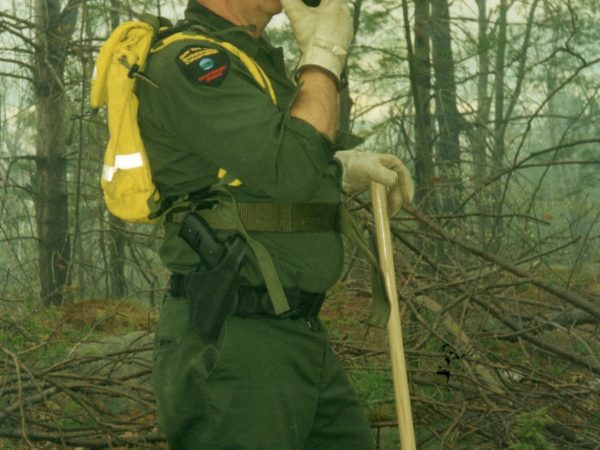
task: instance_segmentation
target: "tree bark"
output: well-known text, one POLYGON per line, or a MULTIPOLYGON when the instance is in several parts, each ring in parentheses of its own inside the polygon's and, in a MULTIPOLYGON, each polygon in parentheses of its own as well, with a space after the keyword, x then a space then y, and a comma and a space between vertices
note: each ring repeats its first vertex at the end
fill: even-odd
POLYGON ((499 25, 498 37, 498 44, 495 65, 495 132, 494 134, 495 138, 492 159, 493 166, 491 171, 497 171, 501 170, 505 152, 504 139, 504 111, 505 89, 505 81, 504 77, 507 39, 507 20, 508 0, 500 0, 498 27, 499 25))
POLYGON ((403 0, 402 4, 403 10, 405 35, 407 46, 412 95, 415 107, 415 156, 416 202, 420 208, 428 212, 437 212, 433 183, 435 178, 434 173, 431 131, 431 115, 430 106, 431 84, 431 73, 429 35, 429 0, 415 0, 414 32, 414 51, 411 37, 408 8, 408 0, 403 0))
POLYGON ((474 166, 473 171, 477 183, 484 180, 488 173, 487 143, 488 131, 487 127, 492 100, 489 94, 489 78, 490 60, 489 47, 487 9, 487 0, 477 0, 478 10, 478 70, 477 95, 477 110, 472 153, 474 166))
POLYGON ((431 21, 432 59, 435 78, 434 90, 435 94, 436 115, 438 127, 437 148, 439 159, 439 174, 444 187, 445 195, 441 198, 442 208, 445 212, 455 212, 461 194, 463 190, 460 160, 460 145, 459 140, 461 125, 461 118, 457 108, 456 87, 449 8, 448 0, 431 0, 431 21))
MULTIPOLYGON (((494 144, 492 150, 492 156, 491 160, 492 164, 490 171, 493 174, 502 170, 505 153, 505 128, 504 124, 505 78, 505 66, 507 39, 507 22, 508 0, 500 0, 499 10, 497 47, 495 63, 495 76, 494 87, 495 91, 494 110, 494 144)), ((492 206, 493 212, 501 216, 503 204, 502 186, 498 183, 493 186, 492 206)), ((503 221, 499 217, 494 223, 490 239, 490 248, 497 249, 499 245, 499 238, 503 233, 503 221)))
POLYGON ((111 214, 109 217, 109 239, 108 243, 109 247, 110 267, 109 266, 110 276, 110 296, 113 298, 121 298, 125 296, 127 287, 125 275, 125 249, 126 239, 123 230, 127 227, 124 222, 111 214))
POLYGON ((37 28, 35 56, 34 90, 36 101, 36 174, 34 183, 36 219, 39 244, 39 270, 41 293, 41 299, 45 305, 58 304, 62 302, 67 279, 70 250, 67 189, 67 162, 65 144, 65 111, 64 70, 67 46, 74 29, 75 2, 69 2, 62 13, 59 0, 35 0, 35 21, 37 28))
MULTIPOLYGON (((126 241, 124 231, 127 227, 123 221, 109 213, 109 234, 108 239, 109 255, 110 293, 111 298, 121 298, 126 295, 127 287, 125 272, 125 263, 126 241)), ((114 30, 120 23, 120 10, 122 5, 120 0, 110 0, 111 9, 110 18, 111 28, 114 30)))
MULTIPOLYGON (((351 97, 349 85, 346 84, 340 93, 340 106, 339 129, 345 132, 349 132, 351 128, 351 113, 354 103, 351 97)), ((357 0, 354 2, 353 19, 353 25, 354 37, 356 38, 360 24, 361 11, 363 0, 357 0)), ((348 76, 348 66, 347 64, 344 72, 346 79, 348 76)))

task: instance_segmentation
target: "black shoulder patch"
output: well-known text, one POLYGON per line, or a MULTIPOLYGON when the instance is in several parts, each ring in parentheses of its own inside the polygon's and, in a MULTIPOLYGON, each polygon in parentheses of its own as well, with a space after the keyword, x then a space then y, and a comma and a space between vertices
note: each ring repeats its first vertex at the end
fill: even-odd
POLYGON ((223 50, 197 45, 191 45, 186 47, 177 55, 176 60, 179 68, 189 81, 197 85, 218 86, 223 82, 227 75, 230 65, 228 54, 223 50))

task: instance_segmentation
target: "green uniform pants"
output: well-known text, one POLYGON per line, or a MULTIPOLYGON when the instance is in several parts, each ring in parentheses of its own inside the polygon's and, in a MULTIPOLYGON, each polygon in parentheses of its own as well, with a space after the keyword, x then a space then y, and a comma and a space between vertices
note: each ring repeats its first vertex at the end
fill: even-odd
POLYGON ((281 320, 264 316, 247 318, 228 317, 216 344, 207 344, 188 327, 188 300, 168 298, 164 302, 157 330, 153 382, 157 396, 159 428, 166 434, 171 450, 337 450, 373 450, 374 445, 368 424, 350 384, 328 343, 326 331, 318 320, 291 319, 281 320))

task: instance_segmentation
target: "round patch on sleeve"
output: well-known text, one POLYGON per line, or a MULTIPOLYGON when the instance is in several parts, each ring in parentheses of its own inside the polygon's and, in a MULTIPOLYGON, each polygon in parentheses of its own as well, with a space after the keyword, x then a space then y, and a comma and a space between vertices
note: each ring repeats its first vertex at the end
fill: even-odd
POLYGON ((176 61, 181 71, 189 81, 197 85, 218 86, 223 82, 226 77, 229 70, 230 63, 228 54, 223 50, 195 45, 190 45, 182 50, 176 57, 176 61))

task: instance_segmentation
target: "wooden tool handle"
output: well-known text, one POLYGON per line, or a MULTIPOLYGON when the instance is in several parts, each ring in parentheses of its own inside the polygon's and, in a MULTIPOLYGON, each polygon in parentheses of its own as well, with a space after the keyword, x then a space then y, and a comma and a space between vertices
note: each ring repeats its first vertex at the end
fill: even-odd
POLYGON ((416 450, 416 444, 411 407, 407 372, 402 333, 394 263, 394 258, 387 206, 386 190, 383 185, 371 182, 371 194, 377 239, 377 245, 380 265, 382 270, 387 294, 390 301, 390 318, 388 324, 388 334, 392 366, 392 371, 401 450, 416 450))

